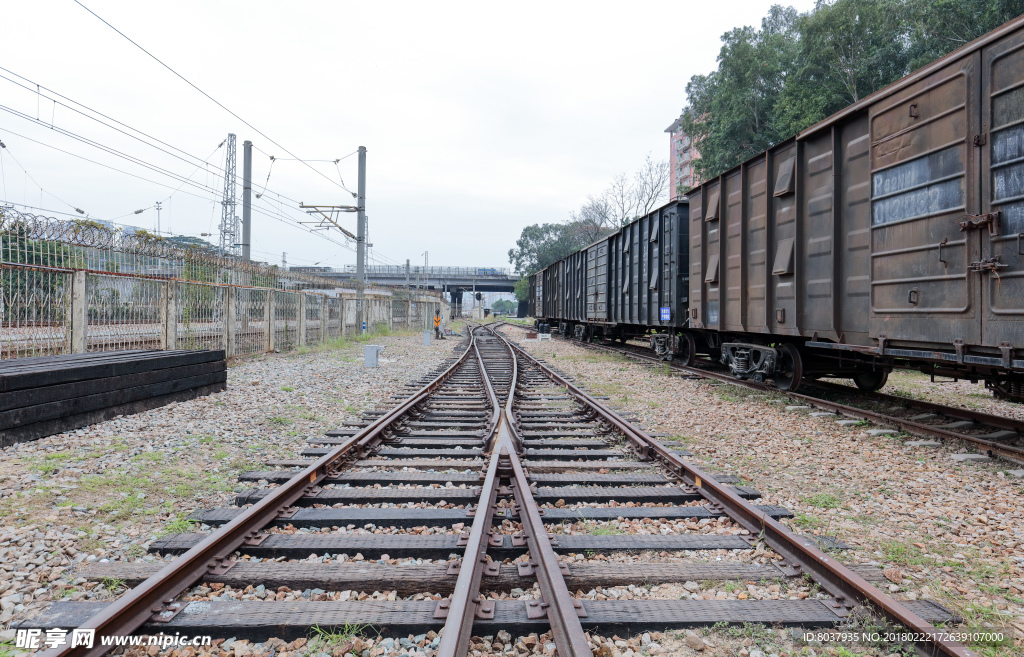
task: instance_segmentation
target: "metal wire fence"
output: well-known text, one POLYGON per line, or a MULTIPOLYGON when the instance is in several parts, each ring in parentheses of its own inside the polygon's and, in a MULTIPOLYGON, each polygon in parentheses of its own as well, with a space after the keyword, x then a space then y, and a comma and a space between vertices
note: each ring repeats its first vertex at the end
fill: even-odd
POLYGON ((268 299, 270 291, 266 290, 245 288, 232 288, 236 296, 235 315, 234 350, 235 355, 259 353, 267 350, 268 346, 268 299))
MULTIPOLYGON (((8 207, 0 207, 0 359, 123 349, 226 349, 229 356, 290 349, 363 332, 353 290, 339 288, 337 281, 289 272, 172 243, 141 231, 127 233, 92 221, 63 221, 16 212, 8 207)), ((413 300, 396 300, 388 289, 368 288, 361 318, 369 332, 425 328, 434 308, 443 305, 439 297, 420 294, 413 300)))
POLYGON ((290 350, 298 344, 298 314, 299 308, 298 295, 293 293, 274 291, 274 346, 279 350, 290 350))
POLYGON ((68 349, 70 336, 66 334, 66 321, 70 309, 71 289, 71 274, 68 272, 27 268, 0 268, 0 358, 4 359, 31 356, 38 356, 63 353, 68 349))
POLYGON ((344 300, 339 298, 327 298, 327 339, 334 339, 343 335, 343 304, 344 300))
POLYGON ((198 283, 178 282, 177 287, 176 311, 177 315, 176 347, 180 349, 225 349, 225 295, 228 290, 234 291, 234 288, 198 283))
POLYGON ((322 314, 323 298, 316 295, 305 295, 305 345, 316 344, 322 341, 321 318, 322 314))
POLYGON ((152 349, 161 347, 163 339, 161 312, 163 293, 163 283, 158 280, 112 275, 89 273, 86 280, 86 350, 91 352, 130 349, 152 349))

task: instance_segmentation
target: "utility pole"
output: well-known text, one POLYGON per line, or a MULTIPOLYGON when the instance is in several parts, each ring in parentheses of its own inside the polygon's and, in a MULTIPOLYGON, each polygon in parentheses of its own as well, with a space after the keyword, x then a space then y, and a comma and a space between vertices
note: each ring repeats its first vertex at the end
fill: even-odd
POLYGON ((405 274, 407 292, 410 285, 410 261, 411 260, 407 259, 405 267, 405 274))
POLYGON ((225 167, 224 188, 222 204, 222 217, 220 225, 220 238, 219 249, 222 255, 232 255, 237 254, 238 234, 237 217, 235 216, 236 206, 235 181, 236 173, 236 138, 235 134, 228 134, 227 145, 225 160, 225 167))
POLYGON ((246 140, 243 144, 243 171, 242 222, 241 255, 244 260, 250 260, 251 230, 251 185, 252 163, 252 141, 246 140))
POLYGON ((160 233, 160 215, 162 207, 162 202, 158 200, 155 204, 157 215, 157 222, 156 231, 159 236, 160 233))
POLYGON ((282 272, 287 271, 287 257, 286 259, 287 254, 286 252, 282 252, 282 272))
POLYGON ((365 198, 366 194, 366 149, 363 145, 358 150, 358 176, 357 199, 357 326, 362 327, 362 331, 366 332, 366 325, 364 317, 365 286, 366 232, 365 198))

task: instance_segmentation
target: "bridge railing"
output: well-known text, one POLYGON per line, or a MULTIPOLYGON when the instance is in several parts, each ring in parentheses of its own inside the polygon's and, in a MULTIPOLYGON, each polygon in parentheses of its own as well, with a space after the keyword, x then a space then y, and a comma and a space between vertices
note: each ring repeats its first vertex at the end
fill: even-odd
MULTIPOLYGON (((424 276, 441 278, 470 277, 507 277, 511 275, 510 268, 474 267, 410 266, 408 272, 411 277, 424 276)), ((405 265, 374 265, 365 267, 366 275, 371 276, 405 277, 406 272, 405 265)), ((352 265, 346 265, 339 272, 349 274, 356 274, 356 267, 352 265)))

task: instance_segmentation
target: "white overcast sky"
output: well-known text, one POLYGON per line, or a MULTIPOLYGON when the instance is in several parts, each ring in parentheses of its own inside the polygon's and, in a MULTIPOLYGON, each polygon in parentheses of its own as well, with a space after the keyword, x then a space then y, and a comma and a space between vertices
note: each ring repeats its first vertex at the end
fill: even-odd
MULTIPOLYGON (((268 175, 269 155, 331 160, 368 147, 367 210, 374 263, 421 262, 427 250, 431 265, 508 267, 507 253, 526 224, 563 221, 589 194, 599 194, 615 174, 636 169, 648 155, 668 159, 667 126, 680 114, 689 76, 713 70, 722 32, 743 24, 757 25, 772 3, 758 0, 714 2, 263 2, 180 1, 164 3, 83 0, 84 4, 273 140, 277 146, 208 100, 71 0, 5 2, 0 66, 29 80, 30 92, 0 78, 0 105, 31 118, 0 111, 0 138, 4 143, 2 200, 64 213, 81 207, 92 217, 155 229, 156 212, 130 213, 165 198, 161 230, 178 234, 216 233, 220 217, 220 180, 202 168, 175 194, 180 182, 50 129, 53 125, 185 177, 197 172, 197 164, 177 159, 37 96, 35 83, 146 133, 219 168, 223 166, 223 150, 214 150, 230 131, 238 135, 240 177, 242 140, 254 141, 253 186, 260 192, 268 175), (141 180, 80 159, 51 147, 145 178, 141 180)), ((283 213, 293 221, 306 218, 291 201, 276 202, 273 192, 305 203, 350 204, 353 200, 336 184, 339 173, 332 162, 315 163, 326 179, 298 162, 281 160, 273 165, 267 193, 255 206, 252 257, 278 263, 284 250, 291 265, 342 265, 355 263, 354 252, 268 216, 283 213)), ((356 156, 341 161, 344 184, 355 190, 356 156)), ((342 224, 355 233, 355 215, 342 215, 342 224)), ((812 0, 787 3, 807 11, 812 0)))

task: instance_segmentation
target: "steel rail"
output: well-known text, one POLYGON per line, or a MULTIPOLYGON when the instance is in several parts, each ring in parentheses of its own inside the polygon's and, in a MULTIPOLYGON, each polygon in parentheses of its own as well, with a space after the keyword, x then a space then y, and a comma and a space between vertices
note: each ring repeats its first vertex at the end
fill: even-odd
MULTIPOLYGON (((494 449, 491 454, 463 559, 458 567, 458 577, 452 594, 446 599, 439 602, 434 615, 446 619, 436 654, 440 657, 462 657, 468 653, 475 618, 494 618, 494 603, 487 600, 480 595, 480 585, 486 569, 492 569, 496 575, 497 564, 491 565, 486 555, 490 540, 493 535, 492 527, 500 480, 498 473, 501 457, 500 450, 494 449)), ((484 445, 490 445, 501 424, 502 410, 494 388, 488 376, 484 361, 474 336, 472 345, 478 364, 481 378, 492 412, 484 445)))
MULTIPOLYGON (((673 369, 763 392, 777 392, 820 409, 827 410, 853 418, 872 421, 883 425, 887 424, 917 435, 934 437, 946 440, 959 440, 973 444, 984 450, 990 456, 997 455, 1015 464, 1024 465, 1024 449, 999 443, 979 437, 944 429, 907 419, 899 418, 802 393, 782 390, 754 382, 737 379, 731 375, 673 363, 667 362, 673 369)), ((659 358, 620 348, 601 345, 581 343, 587 347, 656 363, 666 363, 659 358)), ((935 404, 933 410, 940 410, 946 408, 935 404)), ((951 409, 950 414, 954 418, 957 409, 951 409)), ((993 423, 993 426, 999 426, 1003 423, 993 423)), ((907 402, 903 398, 892 398, 907 402)), ((922 406, 930 402, 922 402, 922 406)))
POLYGON ((687 461, 632 425, 585 392, 541 363, 517 345, 513 345, 520 355, 531 361, 552 380, 596 412, 609 425, 630 439, 641 457, 656 459, 712 503, 718 505, 730 518, 784 557, 798 570, 803 570, 834 597, 834 608, 838 616, 846 616, 856 604, 872 603, 889 619, 928 639, 916 643, 920 655, 947 655, 951 657, 980 657, 959 642, 942 639, 940 631, 900 603, 824 552, 810 539, 798 536, 695 465, 687 461))
POLYGON ((1009 417, 990 414, 970 409, 949 406, 914 398, 896 396, 879 391, 868 392, 847 385, 826 381, 815 380, 807 383, 808 387, 816 387, 825 391, 843 394, 853 394, 864 400, 906 405, 915 409, 939 413, 947 417, 962 420, 966 420, 1004 430, 1014 431, 1020 433, 1024 432, 1024 421, 1009 417))
MULTIPOLYGON (((359 453, 381 439, 389 427, 432 395, 467 360, 476 339, 471 333, 469 348, 443 372, 393 409, 278 487, 272 489, 268 495, 143 582, 109 605, 82 625, 79 629, 93 629, 98 637, 130 635, 148 622, 167 622, 186 606, 182 603, 175 603, 174 598, 212 572, 224 573, 233 563, 229 556, 310 491, 335 473, 344 460, 352 453, 359 453)), ((96 640, 93 647, 67 645, 42 652, 40 657, 99 657, 116 647, 96 640)))
POLYGON ((559 657, 592 657, 593 652, 579 617, 585 613, 582 603, 577 603, 565 582, 561 567, 543 522, 540 509, 531 491, 529 481, 518 453, 522 448, 523 441, 513 421, 516 392, 518 388, 518 359, 516 351, 508 340, 496 332, 493 324, 482 327, 501 341, 510 354, 513 366, 511 383, 505 405, 502 409, 494 454, 507 461, 508 467, 503 468, 510 481, 531 560, 526 568, 536 575, 543 599, 527 602, 527 616, 532 617, 547 617, 559 657))

